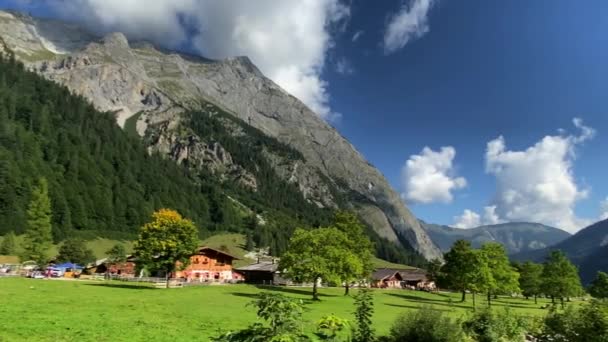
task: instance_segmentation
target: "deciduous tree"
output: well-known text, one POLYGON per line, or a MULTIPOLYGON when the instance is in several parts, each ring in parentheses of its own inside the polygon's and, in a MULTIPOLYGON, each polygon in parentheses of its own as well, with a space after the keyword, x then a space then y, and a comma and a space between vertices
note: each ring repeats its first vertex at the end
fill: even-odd
POLYGON ((589 288, 589 292, 594 298, 604 299, 608 298, 608 274, 601 271, 597 273, 596 278, 592 282, 589 288))
POLYGON ((481 251, 485 256, 492 279, 487 285, 487 300, 489 307, 491 304, 491 297, 498 294, 512 294, 520 291, 518 279, 519 279, 519 273, 511 265, 508 258, 507 253, 503 245, 499 243, 490 242, 483 245, 482 244, 481 251))
POLYGON ((555 302, 555 298, 560 298, 563 307, 563 299, 579 295, 582 293, 582 287, 577 268, 570 262, 563 252, 556 250, 557 251, 552 251, 543 265, 542 282, 543 292, 552 298, 553 303, 555 302))
POLYGON ((167 287, 169 287, 169 277, 177 268, 179 263, 182 267, 187 267, 190 262, 190 257, 195 253, 199 243, 197 229, 191 220, 183 218, 177 211, 166 209, 162 209, 152 214, 152 221, 141 227, 138 239, 134 245, 134 253, 140 263, 147 266, 152 269, 161 270, 165 272, 167 281, 167 287))
POLYGON ((466 299, 466 291, 471 290, 471 289, 477 277, 478 278, 476 261, 477 257, 469 242, 464 240, 457 240, 450 250, 444 256, 445 263, 441 269, 442 277, 441 282, 449 288, 458 291, 462 293, 461 301, 464 302, 466 299))
POLYGON ((347 266, 341 273, 341 278, 345 285, 345 295, 348 295, 351 282, 367 278, 373 270, 373 265, 372 261, 373 253, 373 245, 365 233, 365 227, 354 213, 345 211, 336 212, 332 226, 345 233, 348 237, 350 250, 354 252, 355 256, 360 262, 349 262, 344 264, 347 266), (356 270, 351 268, 353 265, 359 268, 356 270))
POLYGON ((287 276, 297 282, 313 282, 313 300, 319 300, 317 290, 317 282, 321 279, 327 282, 338 282, 344 279, 347 273, 354 274, 361 274, 363 266, 360 260, 354 252, 349 248, 351 243, 346 234, 336 228, 320 228, 308 230, 297 229, 290 240, 288 248, 280 260, 279 269, 284 270, 287 276))
POLYGON ((537 297, 542 294, 542 281, 543 265, 534 263, 529 261, 524 263, 519 266, 519 271, 520 275, 519 282, 522 293, 526 298, 533 297, 536 305, 537 301, 537 297))

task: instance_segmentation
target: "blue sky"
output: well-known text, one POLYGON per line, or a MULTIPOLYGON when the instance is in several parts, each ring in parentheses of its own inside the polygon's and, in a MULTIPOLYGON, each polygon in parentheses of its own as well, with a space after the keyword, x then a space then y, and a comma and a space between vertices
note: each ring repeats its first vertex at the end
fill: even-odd
POLYGON ((63 1, 0 1, 0 7, 18 7, 44 16, 68 16, 83 20, 100 31, 123 30, 135 37, 152 39, 163 45, 186 48, 214 58, 246 53, 273 80, 299 97, 328 120, 363 153, 368 160, 380 169, 418 217, 430 222, 468 227, 477 224, 527 220, 545 223, 573 231, 602 217, 601 205, 608 197, 606 149, 608 141, 608 1, 590 0, 584 3, 562 0, 543 1, 423 0, 373 2, 357 0, 347 3, 336 0, 318 0, 319 4, 296 9, 296 23, 306 29, 303 36, 292 33, 286 23, 273 19, 290 13, 289 3, 259 2, 256 9, 246 2, 229 9, 218 10, 222 5, 197 5, 201 15, 191 15, 187 8, 170 3, 142 15, 142 6, 130 8, 119 1, 78 0, 77 12, 72 12, 63 1), (259 49, 259 42, 248 36, 236 42, 237 26, 251 32, 268 33, 278 50, 259 49), (391 24, 401 18, 407 33, 392 40, 398 45, 387 48, 387 33, 391 24), (135 28, 119 20, 108 21, 101 13, 119 14, 136 23, 140 15, 144 21, 135 28), (184 39, 165 39, 165 33, 184 23, 189 25, 173 36, 184 39), (499 142, 498 152, 487 156, 489 141, 499 142), (283 66, 293 66, 302 72, 294 76, 285 74, 283 66), (152 20, 162 33, 145 25, 152 20), (177 20, 155 17, 176 14, 177 20), (402 171, 408 160, 412 161, 407 173, 402 171), (582 119, 577 129, 573 122, 574 117, 582 119))

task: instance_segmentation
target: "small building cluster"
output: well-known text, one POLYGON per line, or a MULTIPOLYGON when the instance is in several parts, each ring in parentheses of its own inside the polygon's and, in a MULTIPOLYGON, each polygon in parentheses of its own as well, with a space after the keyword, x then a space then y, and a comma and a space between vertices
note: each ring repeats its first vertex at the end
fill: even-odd
POLYGON ((381 269, 376 269, 372 275, 372 287, 377 288, 393 288, 428 291, 436 291, 437 289, 435 283, 428 279, 426 271, 418 268, 406 269, 397 269, 383 268, 381 269))

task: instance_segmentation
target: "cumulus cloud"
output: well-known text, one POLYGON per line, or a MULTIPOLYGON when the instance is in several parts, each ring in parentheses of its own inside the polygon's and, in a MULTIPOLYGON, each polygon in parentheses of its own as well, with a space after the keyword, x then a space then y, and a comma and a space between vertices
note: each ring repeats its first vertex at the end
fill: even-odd
POLYGON ((576 157, 576 146, 592 138, 595 134, 595 130, 584 125, 581 119, 575 118, 572 123, 580 130, 580 135, 565 135, 547 136, 525 150, 517 151, 507 150, 505 139, 501 136, 487 143, 486 158, 486 172, 496 177, 497 187, 497 192, 492 204, 496 215, 502 220, 513 221, 527 221, 538 222, 564 229, 573 232, 589 224, 590 220, 578 217, 575 213, 575 206, 578 201, 587 197, 589 189, 582 188, 576 183, 573 171, 573 163, 576 157))
POLYGON ((464 229, 468 229, 477 227, 481 225, 481 219, 480 215, 473 211, 468 209, 465 209, 462 215, 454 217, 454 222, 453 227, 458 228, 464 229))
POLYGON ((484 207, 484 213, 483 217, 477 213, 469 209, 465 209, 462 215, 454 217, 454 223, 452 227, 464 229, 468 229, 478 227, 482 225, 493 225, 498 224, 506 222, 500 218, 496 212, 496 206, 493 205, 484 207))
POLYGON ((385 54, 390 54, 402 48, 410 41, 421 37, 429 31, 428 18, 428 14, 435 0, 412 0, 408 3, 405 3, 397 12, 390 16, 385 29, 383 44, 385 54))
POLYGON ((608 196, 607 198, 600 202, 600 220, 604 220, 608 219, 608 196))
POLYGON ((457 152, 452 146, 441 147, 440 151, 434 151, 428 147, 424 148, 419 155, 412 155, 405 164, 402 169, 402 182, 404 190, 402 197, 407 201, 415 203, 427 203, 439 202, 448 203, 452 202, 453 198, 452 191, 464 188, 466 185, 466 178, 454 176, 453 161, 457 152))
POLYGON ((332 34, 334 29, 343 30, 345 21, 350 17, 350 8, 337 0, 310 0, 306 1, 290 0, 281 1, 267 0, 200 1, 194 0, 72 0, 68 1, 48 1, 56 6, 57 12, 73 18, 78 18, 83 22, 100 31, 123 31, 131 38, 148 39, 166 47, 173 48, 188 45, 192 46, 204 56, 216 59, 240 55, 248 55, 262 72, 283 88, 301 100, 322 117, 327 118, 333 115, 329 105, 328 83, 320 77, 326 61, 328 49, 333 45, 332 34))

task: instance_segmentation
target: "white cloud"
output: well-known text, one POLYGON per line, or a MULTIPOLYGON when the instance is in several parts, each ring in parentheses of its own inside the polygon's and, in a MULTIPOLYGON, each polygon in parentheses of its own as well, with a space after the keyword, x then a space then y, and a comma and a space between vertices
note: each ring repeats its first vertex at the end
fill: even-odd
POLYGON ((608 219, 608 196, 607 198, 600 202, 600 220, 604 220, 608 219))
POLYGON ((340 58, 336 63, 336 72, 343 75, 349 75, 354 73, 354 69, 351 63, 345 58, 340 58))
POLYGON ((412 0, 407 4, 403 4, 396 14, 391 15, 385 29, 383 45, 385 54, 390 54, 404 47, 410 41, 421 37, 429 31, 428 18, 429 11, 433 5, 434 0, 412 0))
POLYGON ((327 52, 332 46, 332 33, 334 28, 340 30, 350 15, 350 8, 336 0, 287 0, 283 1, 263 0, 204 1, 190 0, 73 0, 48 3, 56 5, 57 12, 69 17, 76 18, 101 31, 123 31, 131 38, 148 39, 167 47, 174 48, 190 43, 205 56, 211 58, 222 58, 246 54, 270 79, 301 100, 322 117, 326 118, 334 115, 329 106, 328 83, 320 77, 326 61, 327 52))
POLYGON ((466 185, 466 180, 462 177, 454 177, 453 162, 456 152, 453 147, 447 146, 436 152, 428 147, 424 148, 419 155, 412 155, 407 161, 402 169, 402 182, 404 190, 402 196, 405 200, 416 203, 430 203, 437 202, 450 203, 453 199, 452 191, 464 188, 466 185))
POLYGON ((359 38, 363 35, 364 31, 363 30, 359 30, 357 31, 353 34, 352 39, 351 39, 353 43, 357 41, 358 41, 359 38))
POLYGON ((579 188, 576 182, 573 171, 573 163, 576 156, 574 147, 592 138, 596 132, 591 128, 583 125, 582 120, 575 118, 572 123, 581 131, 580 135, 565 135, 547 136, 532 146, 522 151, 511 151, 507 149, 504 137, 499 137, 487 143, 486 158, 486 172, 496 177, 497 185, 497 192, 493 201, 494 212, 501 220, 538 222, 564 229, 573 232, 589 224, 590 220, 578 217, 575 213, 575 206, 578 201, 587 197, 589 189, 579 188))
POLYGON ((468 229, 477 227, 481 225, 481 219, 480 215, 468 209, 465 209, 462 215, 454 217, 455 224, 452 226, 456 228, 468 229))

